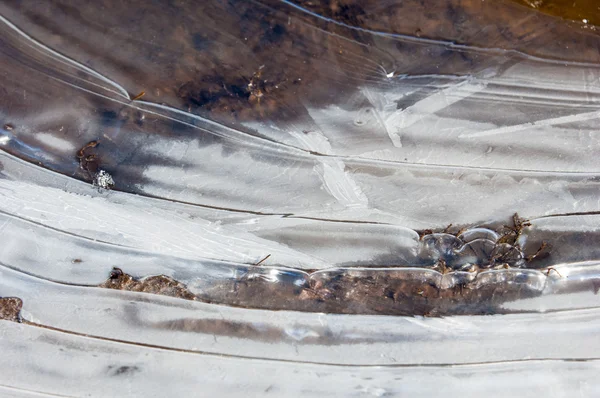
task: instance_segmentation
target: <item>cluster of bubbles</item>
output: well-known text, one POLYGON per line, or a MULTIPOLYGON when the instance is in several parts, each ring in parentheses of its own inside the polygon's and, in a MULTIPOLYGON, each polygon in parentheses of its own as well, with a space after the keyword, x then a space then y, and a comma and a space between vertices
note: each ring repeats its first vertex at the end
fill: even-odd
POLYGON ((443 272, 447 270, 458 271, 474 271, 482 269, 515 268, 525 267, 526 259, 520 245, 517 241, 518 233, 513 230, 503 230, 498 232, 485 228, 472 228, 455 235, 447 233, 431 233, 422 237, 416 266, 440 268, 443 272))

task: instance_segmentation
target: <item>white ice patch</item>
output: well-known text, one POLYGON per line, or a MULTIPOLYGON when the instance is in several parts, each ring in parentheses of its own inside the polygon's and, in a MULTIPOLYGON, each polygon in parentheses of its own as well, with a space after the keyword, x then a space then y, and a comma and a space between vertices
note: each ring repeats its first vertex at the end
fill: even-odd
MULTIPOLYGON (((320 165, 315 166, 315 170, 322 180, 325 189, 343 206, 353 208, 368 208, 368 200, 358 185, 345 170, 345 165, 343 161, 324 157, 320 165)), ((289 132, 309 150, 325 154, 333 153, 329 140, 323 135, 317 132, 297 133, 299 132, 289 132)))
POLYGON ((70 152, 76 149, 73 143, 69 141, 56 136, 51 133, 40 133, 36 135, 36 139, 44 145, 56 150, 63 152, 70 152))
POLYGON ((248 263, 253 263, 267 254, 272 254, 269 261, 298 267, 323 268, 328 265, 319 259, 296 251, 278 243, 259 238, 234 226, 229 227, 198 218, 191 219, 156 208, 151 201, 131 206, 127 200, 123 203, 115 203, 111 197, 93 197, 70 193, 59 189, 34 185, 22 181, 0 180, 0 210, 28 220, 89 239, 106 242, 112 244, 195 260, 210 259, 248 263))
POLYGON ((324 160, 321 165, 315 166, 315 170, 321 177, 323 181, 325 189, 341 204, 346 207, 353 208, 368 208, 368 200, 366 196, 348 173, 344 171, 345 164, 341 161, 335 160, 324 160))
POLYGON ((94 185, 104 189, 109 189, 114 186, 114 181, 112 177, 109 173, 104 170, 101 170, 95 175, 94 180, 94 185))
POLYGON ((400 131, 417 123, 425 117, 440 111, 474 94, 480 92, 486 88, 488 84, 478 83, 474 83, 470 81, 465 81, 433 94, 405 109, 395 112, 387 117, 385 121, 388 130, 391 135, 394 134, 399 136, 400 131))

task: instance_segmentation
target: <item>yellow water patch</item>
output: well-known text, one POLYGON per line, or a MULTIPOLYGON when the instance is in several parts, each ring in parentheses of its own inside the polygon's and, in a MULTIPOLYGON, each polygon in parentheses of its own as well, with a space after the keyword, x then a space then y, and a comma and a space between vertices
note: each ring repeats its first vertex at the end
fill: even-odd
POLYGON ((548 14, 580 22, 591 25, 600 25, 600 0, 512 0, 516 2, 548 14))

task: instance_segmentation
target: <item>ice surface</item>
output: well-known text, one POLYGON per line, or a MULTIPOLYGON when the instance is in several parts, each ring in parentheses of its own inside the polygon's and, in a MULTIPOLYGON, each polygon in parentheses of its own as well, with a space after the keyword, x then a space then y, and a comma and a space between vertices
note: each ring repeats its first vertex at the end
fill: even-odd
POLYGON ((362 396, 477 396, 497 390, 505 395, 537 396, 541 390, 560 396, 597 396, 600 259, 600 41, 597 31, 504 1, 438 0, 316 2, 292 1, 117 2, 106 0, 77 4, 56 1, 3 1, 0 9, 0 297, 22 299, 21 324, 2 319, 0 395, 161 396, 198 392, 220 396, 248 394, 362 396), (141 286, 156 274, 185 285, 186 297, 167 297, 142 291, 121 291, 117 275, 126 275, 141 286))

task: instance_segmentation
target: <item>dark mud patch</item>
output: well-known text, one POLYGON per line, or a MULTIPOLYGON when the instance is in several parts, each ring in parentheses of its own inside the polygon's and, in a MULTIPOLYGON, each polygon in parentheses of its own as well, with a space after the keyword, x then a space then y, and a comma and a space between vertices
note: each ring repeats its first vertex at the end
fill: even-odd
POLYGON ((195 300, 195 295, 188 290, 185 285, 173 279, 163 275, 140 278, 135 278, 125 273, 120 268, 114 268, 111 272, 108 279, 98 287, 119 290, 124 290, 128 291, 149 293, 191 300, 195 300))
POLYGON ((20 312, 23 306, 23 302, 20 298, 12 297, 6 297, 4 298, 0 298, 0 320, 6 320, 16 322, 21 322, 20 312))

